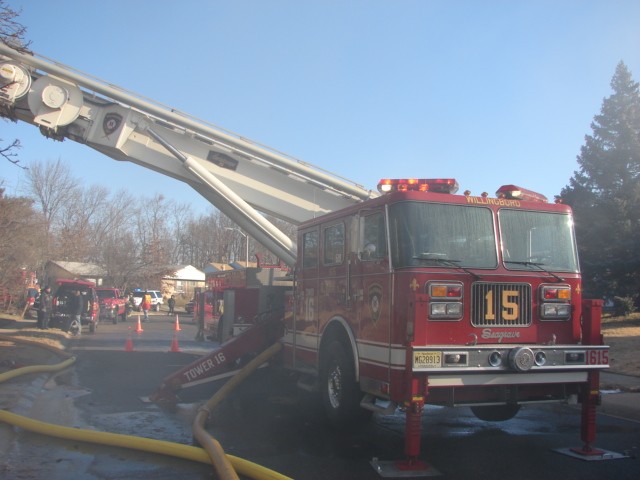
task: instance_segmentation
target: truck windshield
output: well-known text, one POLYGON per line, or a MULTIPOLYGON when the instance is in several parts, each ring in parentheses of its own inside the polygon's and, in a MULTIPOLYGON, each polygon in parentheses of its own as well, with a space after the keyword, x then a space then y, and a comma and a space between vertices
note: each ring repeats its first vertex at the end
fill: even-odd
POLYGON ((96 292, 98 297, 101 299, 110 298, 116 298, 115 291, 111 290, 97 290, 96 292))
POLYGON ((573 221, 571 215, 546 212, 542 212, 502 209, 499 213, 499 218, 504 262, 506 268, 513 270, 541 270, 563 272, 578 272, 578 263, 575 242, 573 232, 573 221))
POLYGON ((439 204, 420 202, 402 202, 389 206, 389 219, 392 259, 395 267, 419 266, 433 265, 450 268, 454 266, 470 268, 497 268, 497 252, 492 213, 488 208, 459 205, 439 204))

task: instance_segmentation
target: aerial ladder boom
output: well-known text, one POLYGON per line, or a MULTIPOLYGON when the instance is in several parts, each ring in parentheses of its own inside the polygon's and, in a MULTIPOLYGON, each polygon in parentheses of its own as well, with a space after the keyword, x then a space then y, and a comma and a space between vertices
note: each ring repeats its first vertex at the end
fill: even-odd
POLYGON ((296 225, 308 219, 353 205, 378 194, 355 183, 235 134, 90 76, 64 65, 34 54, 20 52, 0 42, 0 114, 11 119, 23 121, 38 127, 45 136, 58 140, 69 139, 86 145, 116 160, 129 161, 187 183, 249 234, 289 265, 293 265, 296 257, 296 244, 263 216, 268 214, 296 225))

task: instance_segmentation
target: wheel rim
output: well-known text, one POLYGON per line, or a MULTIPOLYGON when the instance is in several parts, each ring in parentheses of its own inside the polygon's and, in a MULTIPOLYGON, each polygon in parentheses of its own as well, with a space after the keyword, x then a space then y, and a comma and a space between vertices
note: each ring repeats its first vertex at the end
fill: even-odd
POLYGON ((335 409, 339 408, 342 394, 342 374, 341 369, 339 365, 335 365, 329 373, 328 378, 327 391, 328 389, 328 398, 331 406, 335 409))

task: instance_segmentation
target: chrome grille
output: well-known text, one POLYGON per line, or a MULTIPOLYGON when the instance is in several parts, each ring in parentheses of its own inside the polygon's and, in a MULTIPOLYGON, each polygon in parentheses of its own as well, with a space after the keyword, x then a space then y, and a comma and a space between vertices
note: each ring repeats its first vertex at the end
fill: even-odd
POLYGON ((473 284, 472 291, 471 322, 473 326, 506 327, 523 327, 531 325, 531 285, 516 283, 486 283, 478 282, 473 284))

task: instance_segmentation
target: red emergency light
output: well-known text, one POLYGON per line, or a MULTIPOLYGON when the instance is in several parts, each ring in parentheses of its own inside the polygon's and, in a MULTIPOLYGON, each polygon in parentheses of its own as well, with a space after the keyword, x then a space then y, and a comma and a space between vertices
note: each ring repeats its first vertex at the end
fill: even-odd
POLYGON ((398 191, 416 191, 453 194, 457 192, 459 185, 455 179, 382 179, 378 184, 378 190, 382 193, 388 193, 398 191))
POLYGON ((514 185, 503 185, 496 191, 496 195, 498 198, 515 199, 525 201, 540 202, 547 203, 548 201, 544 195, 525 189, 519 187, 514 185))

